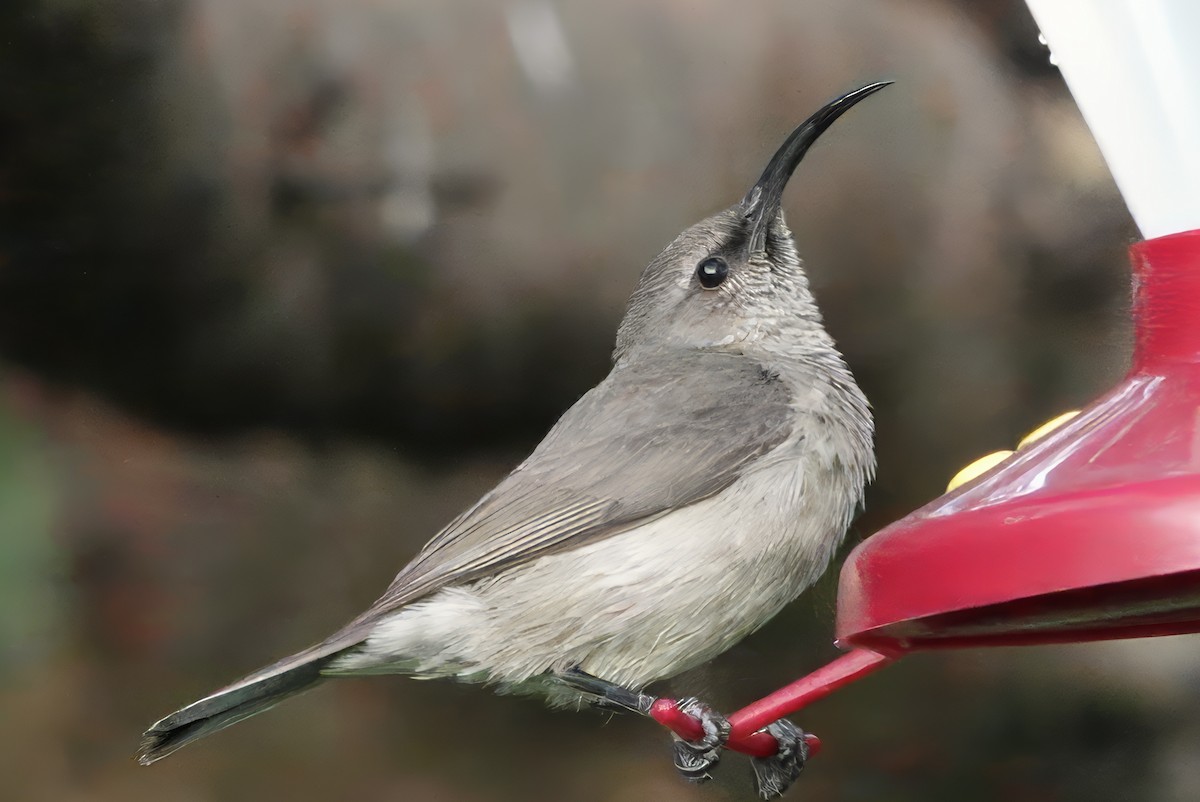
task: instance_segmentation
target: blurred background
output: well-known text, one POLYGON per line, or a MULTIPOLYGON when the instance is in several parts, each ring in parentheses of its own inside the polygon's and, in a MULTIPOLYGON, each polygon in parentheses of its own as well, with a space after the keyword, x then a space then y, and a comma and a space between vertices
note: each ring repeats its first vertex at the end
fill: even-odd
MULTIPOLYGON (((897 83, 834 127, 803 163, 784 203, 829 324, 877 412, 880 473, 846 548, 939 493, 959 466, 1097 394, 1124 371, 1128 352, 1126 245, 1138 235, 1090 137, 1020 0, 766 0, 761 3, 508 0, 4 0, 0 8, 0 796, 21 801, 262 800, 751 800, 745 759, 731 755, 715 783, 696 789, 675 778, 664 733, 646 721, 559 712, 467 687, 390 678, 336 682, 144 770, 132 762, 140 731, 158 716, 262 664, 320 638, 372 601, 419 545, 515 464, 568 405, 603 376, 623 304, 645 263, 682 228, 741 196, 784 134, 831 96, 876 78, 897 83)), ((799 716, 827 745, 790 797, 817 800, 1192 800, 1200 798, 1200 644, 1191 639, 915 656, 799 716)), ((735 650, 668 685, 731 710, 830 659, 836 573, 735 650)))

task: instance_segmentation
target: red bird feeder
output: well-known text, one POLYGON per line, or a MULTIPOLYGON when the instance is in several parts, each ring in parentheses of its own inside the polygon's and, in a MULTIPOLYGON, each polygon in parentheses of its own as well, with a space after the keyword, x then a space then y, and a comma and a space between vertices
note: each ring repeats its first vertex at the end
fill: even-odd
MULTIPOLYGON (((942 648, 1059 643, 1200 632, 1200 228, 1200 109, 1191 90, 1200 78, 1200 52, 1193 44, 1200 11, 1188 0, 1116 3, 1105 0, 1027 0, 1143 234, 1150 238, 1131 247, 1135 344, 1131 369, 1123 381, 1072 419, 978 477, 874 535, 850 553, 841 573, 836 634, 847 655, 732 715, 729 748, 759 756, 773 755, 778 744, 760 728, 911 651, 942 648)), ((698 725, 662 699, 651 714, 685 738, 697 737, 698 725)))
POLYGON ((854 551, 842 569, 837 636, 841 644, 892 656, 924 648, 1049 643, 1200 632, 1200 230, 1144 241, 1132 247, 1136 343, 1131 370, 1123 381, 1065 425, 957 491, 944 496, 877 534, 854 551))

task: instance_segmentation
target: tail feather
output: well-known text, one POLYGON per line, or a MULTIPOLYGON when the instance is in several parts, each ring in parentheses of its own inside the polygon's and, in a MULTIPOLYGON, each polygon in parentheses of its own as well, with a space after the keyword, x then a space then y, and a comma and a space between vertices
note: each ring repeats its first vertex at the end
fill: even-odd
POLYGON ((152 725, 143 735, 137 757, 139 764, 148 765, 171 754, 186 744, 264 711, 286 699, 310 689, 323 680, 322 669, 341 654, 346 649, 324 644, 283 660, 187 706, 169 715, 152 725))

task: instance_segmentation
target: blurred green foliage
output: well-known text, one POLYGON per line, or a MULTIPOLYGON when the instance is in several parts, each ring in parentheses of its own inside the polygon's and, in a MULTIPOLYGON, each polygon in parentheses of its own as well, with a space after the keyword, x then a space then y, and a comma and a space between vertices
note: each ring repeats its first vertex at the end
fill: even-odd
POLYGON ((60 501, 44 433, 32 424, 13 415, 0 397, 0 672, 8 673, 14 669, 48 657, 57 617, 62 611, 62 590, 56 580, 63 580, 53 529, 56 504, 60 501))

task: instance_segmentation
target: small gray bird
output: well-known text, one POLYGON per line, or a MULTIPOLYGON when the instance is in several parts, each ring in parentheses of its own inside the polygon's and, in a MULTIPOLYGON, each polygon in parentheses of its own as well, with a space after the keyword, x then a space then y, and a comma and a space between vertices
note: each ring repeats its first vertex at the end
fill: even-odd
MULTIPOLYGON (((844 111, 888 84, 873 82, 829 103, 789 135, 743 200, 682 232, 643 272, 618 331, 611 373, 565 413, 531 454, 491 491, 432 538, 369 609, 328 639, 170 714, 146 731, 138 758, 143 765, 159 760, 191 741, 253 715, 332 676, 393 673, 488 683, 502 692, 534 693, 556 704, 594 703, 648 712, 647 685, 709 660, 764 624, 824 572, 874 471, 870 406, 825 329, 780 206, 783 189, 809 147, 844 111)), ((729 728, 721 716, 693 699, 684 706, 705 724, 703 740, 676 742, 676 762, 686 776, 701 780, 718 757, 729 728)), ((807 751, 797 729, 781 721, 769 729, 782 746, 779 757, 755 761, 761 793, 780 793, 800 768, 807 751)))

